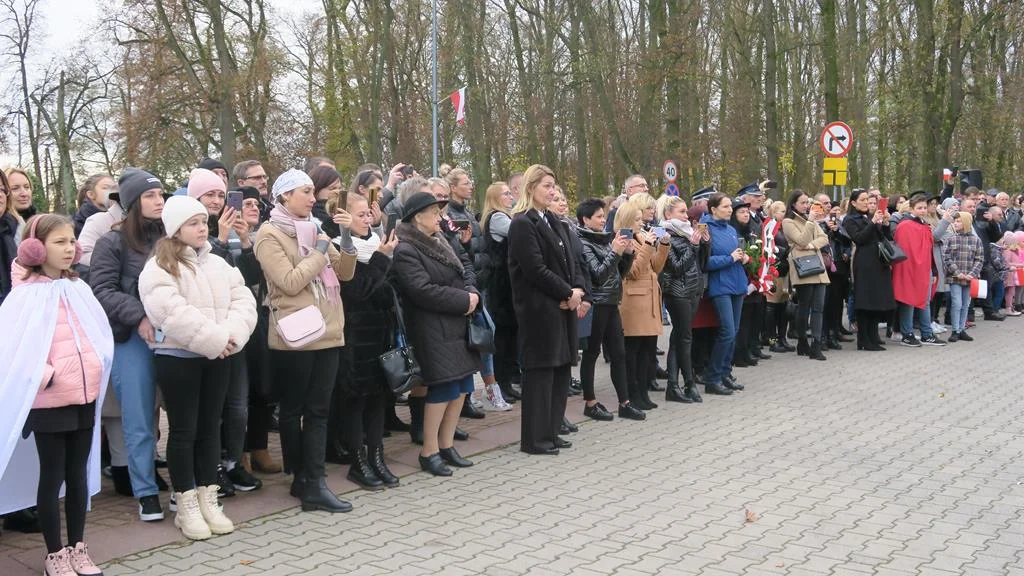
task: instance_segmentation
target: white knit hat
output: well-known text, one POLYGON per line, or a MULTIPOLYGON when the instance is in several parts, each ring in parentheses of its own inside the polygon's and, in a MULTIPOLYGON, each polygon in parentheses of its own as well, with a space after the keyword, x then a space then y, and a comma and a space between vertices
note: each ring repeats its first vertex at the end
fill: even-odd
POLYGON ((314 184, 309 175, 302 171, 297 169, 290 169, 278 177, 275 181, 272 188, 272 194, 274 198, 278 198, 282 194, 292 191, 300 187, 308 185, 312 186, 314 184))
POLYGON ((189 196, 180 195, 178 196, 173 196, 165 202, 161 218, 164 224, 166 236, 169 238, 174 236, 183 224, 196 215, 208 215, 207 209, 196 199, 189 196))

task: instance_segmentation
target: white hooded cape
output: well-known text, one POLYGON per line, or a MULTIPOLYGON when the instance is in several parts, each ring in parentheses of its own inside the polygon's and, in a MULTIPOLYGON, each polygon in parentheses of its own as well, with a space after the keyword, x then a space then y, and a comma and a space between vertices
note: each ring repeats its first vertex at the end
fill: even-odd
POLYGON ((103 368, 100 393, 95 404, 97 411, 88 469, 89 495, 94 495, 100 491, 100 433, 99 416, 112 364, 114 343, 107 316, 85 282, 80 280, 61 279, 50 282, 24 283, 14 288, 0 307, 0 382, 0 515, 35 506, 39 474, 38 457, 33 436, 22 439, 23 428, 39 388, 58 318, 59 304, 62 300, 68 311, 73 312, 84 332, 79 337, 87 338, 100 358, 103 368))

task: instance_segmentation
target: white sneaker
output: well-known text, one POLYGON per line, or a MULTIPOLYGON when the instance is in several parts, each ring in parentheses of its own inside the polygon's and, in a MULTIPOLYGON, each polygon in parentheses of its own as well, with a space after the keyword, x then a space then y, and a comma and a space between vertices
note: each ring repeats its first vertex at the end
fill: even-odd
POLYGON ((948 330, 944 326, 938 323, 933 321, 931 325, 932 332, 937 334, 944 333, 948 330))
POLYGON ((195 489, 176 495, 177 510, 174 520, 174 525, 179 528, 184 536, 192 540, 204 540, 212 537, 212 531, 204 518, 200 508, 199 495, 195 489))
POLYGON ((513 408, 505 401, 502 395, 499 384, 495 384, 485 385, 484 394, 482 394, 482 399, 485 411, 508 411, 513 408))
POLYGON ((218 497, 219 485, 211 485, 198 487, 198 503, 202 518, 206 523, 213 534, 228 534, 234 531, 233 523, 223 512, 223 510, 218 501, 218 497))
POLYGON ((476 397, 478 396, 474 393, 469 395, 469 398, 472 405, 474 407, 477 409, 484 409, 484 405, 481 400, 476 397))

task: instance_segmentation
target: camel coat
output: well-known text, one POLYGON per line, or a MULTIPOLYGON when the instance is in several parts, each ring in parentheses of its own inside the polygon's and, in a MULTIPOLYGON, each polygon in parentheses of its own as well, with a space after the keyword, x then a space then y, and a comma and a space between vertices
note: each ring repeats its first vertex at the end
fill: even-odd
POLYGON ((830 284, 827 271, 817 275, 800 278, 797 274, 794 259, 809 255, 821 255, 821 249, 829 244, 829 238, 819 225, 798 215, 794 218, 786 218, 782 223, 783 231, 790 248, 788 259, 790 263, 789 281, 791 286, 796 286, 810 284, 830 284), (808 251, 807 246, 814 247, 808 251))
POLYGON ((624 336, 659 336, 663 333, 662 315, 662 295, 658 277, 665 265, 669 251, 669 245, 658 242, 654 246, 634 240, 634 259, 631 267, 623 282, 623 293, 620 307, 624 336))

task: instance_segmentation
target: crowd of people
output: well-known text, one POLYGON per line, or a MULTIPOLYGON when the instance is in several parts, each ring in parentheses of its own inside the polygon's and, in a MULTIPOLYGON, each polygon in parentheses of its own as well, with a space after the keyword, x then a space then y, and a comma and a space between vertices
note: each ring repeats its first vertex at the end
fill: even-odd
POLYGON ((583 394, 583 415, 597 421, 644 420, 659 390, 667 403, 701 403, 703 393, 728 396, 745 389, 734 371, 790 352, 819 362, 855 339, 858 351, 883 351, 887 341, 910 347, 970 341, 976 307, 987 321, 1022 315, 1024 238, 1021 197, 956 183, 951 169, 941 193, 883 196, 878 189, 855 189, 843 201, 790 189, 783 200, 770 201, 771 180, 750 184, 731 196, 706 187, 689 198, 652 194, 642 175, 628 177, 619 196, 582 199, 573 212, 551 169, 537 164, 487 188, 479 212, 471 209, 475 186, 466 170, 444 166, 438 176, 424 179, 410 166, 362 166, 347 185, 329 158, 315 157, 271 181, 259 160, 243 161, 231 168, 207 158, 192 171, 186 186, 169 193, 156 176, 137 168, 87 178, 74 217, 43 213, 32 204, 31 177, 18 168, 0 174, 0 323, 10 326, 0 347, 0 362, 10 367, 0 381, 3 441, 0 457, 0 506, 8 527, 43 531, 46 575, 99 575, 84 541, 86 510, 104 469, 119 494, 137 499, 141 521, 163 521, 162 490, 181 534, 196 541, 234 530, 218 499, 261 489, 259 474, 291 474, 291 493, 306 511, 347 512, 353 507, 326 487, 325 462, 348 464, 348 479, 371 491, 401 484, 384 459, 383 438, 404 431, 421 447, 420 468, 439 477, 473 465, 454 445, 468 437, 458 422, 522 404, 521 451, 552 456, 573 446, 567 435, 578 430, 565 415, 568 395, 583 394), (408 354, 406 386, 396 389, 380 358, 397 351, 408 354), (594 372, 603 356, 616 394, 611 411, 597 397, 594 372), (169 424, 165 461, 157 455, 160 409, 169 424), (275 462, 267 448, 271 428, 279 431, 283 463, 275 462), (62 537, 59 500, 64 487, 66 539, 62 537), (409 406, 408 424, 394 412, 398 402, 409 406), (658 347, 668 325, 667 351, 658 347))

